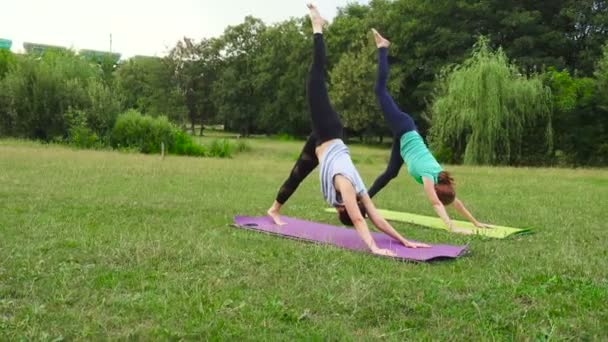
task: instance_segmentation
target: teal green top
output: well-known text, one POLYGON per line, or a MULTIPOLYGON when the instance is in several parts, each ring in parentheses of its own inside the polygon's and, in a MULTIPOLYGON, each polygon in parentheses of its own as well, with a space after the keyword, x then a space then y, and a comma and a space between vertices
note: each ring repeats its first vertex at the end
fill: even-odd
POLYGON ((438 181, 438 175, 443 170, 430 151, 417 131, 411 131, 402 135, 400 142, 400 150, 402 158, 407 165, 408 172, 418 183, 423 184, 422 177, 424 176, 432 180, 436 185, 438 181))

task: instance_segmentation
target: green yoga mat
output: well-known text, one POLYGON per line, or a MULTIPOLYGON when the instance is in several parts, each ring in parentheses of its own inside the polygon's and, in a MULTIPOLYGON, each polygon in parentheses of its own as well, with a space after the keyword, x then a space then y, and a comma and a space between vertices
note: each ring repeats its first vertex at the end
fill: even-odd
MULTIPOLYGON (((431 228, 447 230, 444 223, 440 218, 414 214, 409 213, 378 209, 381 215, 387 220, 414 224, 431 228)), ((510 236, 531 233, 531 229, 526 229, 507 227, 495 225, 493 228, 477 228, 472 223, 463 221, 451 220, 457 227, 465 229, 470 229, 474 234, 487 237, 496 238, 505 238, 510 236)), ((325 212, 335 212, 335 208, 326 208, 325 212)))

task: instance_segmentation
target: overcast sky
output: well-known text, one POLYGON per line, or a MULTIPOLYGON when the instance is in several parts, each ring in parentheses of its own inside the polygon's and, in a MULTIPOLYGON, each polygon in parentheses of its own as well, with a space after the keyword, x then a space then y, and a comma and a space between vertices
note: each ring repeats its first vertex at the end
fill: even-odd
MULTIPOLYGON (((82 0, 6 0, 0 6, 0 38, 13 39, 13 51, 21 51, 23 41, 71 47, 77 49, 92 49, 108 51, 110 47, 110 34, 112 34, 112 50, 128 57, 136 54, 161 56, 180 39, 184 36, 195 38, 220 36, 226 26, 240 24, 245 16, 252 15, 263 20, 267 24, 283 21, 291 17, 299 17, 307 14, 306 0, 263 0, 259 1, 243 0, 146 0, 104 0, 100 1, 82 0)), ((335 16, 337 7, 342 7, 351 2, 367 3, 367 0, 317 0, 316 3, 322 14, 329 19, 335 16)))

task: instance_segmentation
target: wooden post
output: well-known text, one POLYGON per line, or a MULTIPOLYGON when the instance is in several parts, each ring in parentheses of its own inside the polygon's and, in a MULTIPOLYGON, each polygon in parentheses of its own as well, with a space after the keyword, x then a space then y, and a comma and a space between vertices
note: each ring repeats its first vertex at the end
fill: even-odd
POLYGON ((164 160, 165 152, 165 147, 164 142, 161 142, 161 159, 164 160))

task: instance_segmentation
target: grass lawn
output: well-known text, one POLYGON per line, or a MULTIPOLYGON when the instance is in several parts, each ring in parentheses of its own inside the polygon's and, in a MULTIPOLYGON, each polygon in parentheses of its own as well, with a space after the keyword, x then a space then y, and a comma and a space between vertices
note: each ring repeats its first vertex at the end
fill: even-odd
MULTIPOLYGON (((397 262, 333 248, 317 246, 227 227, 235 214, 260 215, 269 207, 299 152, 302 143, 254 139, 248 142, 253 149, 230 159, 167 157, 100 151, 88 151, 0 139, 0 340, 185 339, 291 340, 295 339, 368 340, 373 339, 406 340, 608 340, 608 213, 608 170, 589 170, 469 167, 447 167, 456 177, 459 196, 481 221, 511 226, 533 228, 536 234, 502 240, 456 235, 406 224, 394 224, 408 238, 435 243, 470 244, 471 254, 454 261, 420 264, 397 262)), ((432 215, 420 186, 403 173, 375 198, 381 208, 432 215)), ((288 203, 283 214, 336 224, 336 218, 321 211, 324 206, 315 171, 288 203)), ((354 146, 351 152, 368 187, 386 165, 389 149, 354 146)))

